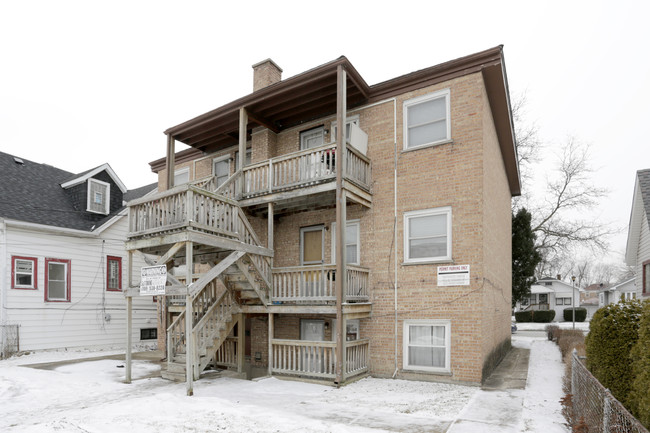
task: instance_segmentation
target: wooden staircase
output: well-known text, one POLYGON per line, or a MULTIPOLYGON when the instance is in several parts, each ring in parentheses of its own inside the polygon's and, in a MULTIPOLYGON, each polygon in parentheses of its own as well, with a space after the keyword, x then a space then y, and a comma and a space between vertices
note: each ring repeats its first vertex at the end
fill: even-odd
MULTIPOLYGON (((207 366, 214 361, 218 350, 230 333, 237 321, 236 316, 240 311, 239 305, 268 305, 271 291, 270 265, 266 257, 243 251, 232 251, 229 255, 216 264, 189 287, 190 293, 186 302, 192 302, 192 328, 191 332, 194 351, 192 363, 193 377, 196 381, 207 366), (218 285, 219 280, 224 285, 218 285)), ((187 364, 186 312, 184 307, 182 312, 167 329, 167 368, 162 370, 162 377, 173 381, 185 381, 187 364)))

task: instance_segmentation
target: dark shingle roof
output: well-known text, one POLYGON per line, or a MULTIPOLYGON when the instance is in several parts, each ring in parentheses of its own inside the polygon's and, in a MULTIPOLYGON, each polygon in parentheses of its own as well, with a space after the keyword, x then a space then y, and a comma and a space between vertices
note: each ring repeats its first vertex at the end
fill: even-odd
MULTIPOLYGON (((117 210, 98 221, 95 214, 94 219, 89 219, 89 213, 84 210, 76 210, 66 190, 61 187, 62 182, 80 176, 45 164, 36 163, 22 158, 17 162, 14 156, 0 151, 0 218, 15 220, 58 227, 90 231, 92 227, 98 228, 117 214, 121 209, 117 210)), ((143 191, 145 187, 132 191, 144 195, 147 191, 143 191)))
POLYGON ((650 226, 650 169, 638 170, 637 173, 641 194, 641 196, 646 215, 646 218, 648 218, 648 223, 650 226))
POLYGON ((158 182, 143 186, 142 187, 127 191, 124 195, 124 201, 127 202, 141 197, 154 190, 159 185, 156 183, 158 182))

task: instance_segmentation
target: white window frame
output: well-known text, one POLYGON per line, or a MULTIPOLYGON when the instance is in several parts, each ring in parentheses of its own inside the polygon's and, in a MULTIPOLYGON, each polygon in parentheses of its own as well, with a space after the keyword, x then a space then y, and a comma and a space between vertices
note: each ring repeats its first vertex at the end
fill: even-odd
MULTIPOLYGON (((312 134, 318 133, 319 131, 322 137, 322 141, 321 145, 325 144, 325 137, 324 126, 320 126, 318 127, 313 128, 303 131, 300 132, 300 150, 304 150, 308 149, 305 145, 305 138, 312 134)), ((318 146, 313 146, 316 147, 320 147, 318 146)))
POLYGON ((190 179, 189 167, 185 167, 174 171, 174 187, 188 183, 189 183, 190 179), (178 183, 177 180, 178 177, 187 174, 187 180, 186 182, 178 183))
MULTIPOLYGON (((358 260, 355 262, 347 262, 347 264, 356 265, 360 265, 360 244, 361 246, 360 237, 360 219, 355 219, 351 220, 348 220, 346 224, 348 226, 356 226, 357 230, 357 236, 355 240, 356 246, 356 255, 358 260)), ((331 262, 332 264, 336 263, 336 222, 331 222, 331 262)), ((346 238, 346 247, 352 244, 352 242, 349 242, 346 238)), ((347 255, 346 258, 347 261, 347 255)))
POLYGON ((404 252, 404 263, 427 263, 446 262, 451 261, 452 257, 452 208, 449 206, 444 207, 405 212, 403 220, 403 236, 404 240, 403 244, 404 252), (419 217, 443 215, 443 214, 447 216, 447 244, 446 255, 442 256, 437 256, 418 258, 411 258, 409 244, 410 237, 409 224, 410 219, 419 217))
POLYGON ((110 183, 109 183, 92 178, 89 178, 87 185, 87 211, 89 212, 103 214, 108 214, 110 210, 110 183), (92 209, 91 207, 91 203, 94 203, 94 198, 90 196, 92 195, 91 192, 93 182, 94 183, 99 184, 106 187, 106 197, 103 197, 104 211, 100 212, 92 209))
POLYGON ((37 289, 37 277, 38 259, 34 257, 12 256, 12 289, 37 289), (18 272, 18 261, 23 262, 31 262, 31 273, 29 274, 31 278, 31 284, 18 284, 18 275, 29 275, 25 272, 18 272))
POLYGON ((228 175, 224 181, 224 182, 219 183, 218 182, 217 187, 221 186, 230 176, 230 156, 229 154, 214 158, 213 159, 212 164, 212 168, 213 174, 216 178, 217 173, 216 172, 216 164, 224 162, 228 162, 228 175))
POLYGON ((322 225, 318 225, 300 228, 300 262, 301 266, 310 265, 320 265, 324 263, 325 257, 325 251, 324 225, 320 224, 322 225), (322 236, 321 245, 322 250, 321 252, 321 256, 323 260, 319 261, 314 261, 306 262, 302 259, 304 259, 304 233, 312 231, 320 231, 322 236))
POLYGON ((403 344, 402 348, 403 356, 403 370, 412 370, 433 372, 440 373, 450 373, 451 371, 450 365, 451 353, 451 320, 405 320, 403 324, 403 344), (409 360, 409 330, 411 325, 428 326, 443 326, 445 329, 445 363, 444 367, 431 367, 416 365, 410 365, 409 360))
POLYGON ((445 89, 404 101, 403 106, 403 151, 418 149, 445 143, 451 141, 450 89, 445 89), (446 116, 446 137, 441 139, 425 143, 415 146, 409 146, 408 109, 411 107, 440 98, 445 98, 446 116))
MULTIPOLYGON (((346 119, 346 138, 348 142, 350 140, 350 136, 347 132, 347 126, 353 124, 359 127, 359 114, 355 115, 349 116, 346 119)), ((330 143, 334 143, 336 139, 337 121, 335 120, 331 122, 330 133, 330 143)))

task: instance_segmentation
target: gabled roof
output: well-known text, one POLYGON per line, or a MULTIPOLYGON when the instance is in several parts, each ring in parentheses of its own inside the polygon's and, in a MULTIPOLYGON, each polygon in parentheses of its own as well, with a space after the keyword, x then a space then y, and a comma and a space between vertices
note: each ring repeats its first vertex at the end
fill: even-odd
POLYGON ((69 188, 84 182, 88 179, 101 172, 105 170, 124 194, 128 191, 126 187, 115 173, 108 163, 106 163, 99 166, 76 175, 71 178, 64 181, 61 185, 64 188, 69 188))
POLYGON ((631 277, 613 285, 612 286, 604 287, 600 290, 599 289, 600 292, 611 291, 620 291, 623 289, 627 288, 626 286, 630 285, 631 290, 636 290, 635 285, 635 277, 631 277))
MULTIPOLYGON (((209 153, 234 145, 238 142, 239 128, 239 110, 244 107, 248 113, 247 130, 262 125, 276 132, 336 113, 337 83, 337 70, 340 65, 346 70, 348 80, 346 84, 347 108, 351 109, 387 99, 403 93, 474 73, 481 73, 485 84, 510 188, 512 195, 519 195, 521 189, 510 103, 508 85, 502 46, 493 48, 401 76, 375 85, 369 86, 345 56, 297 75, 268 86, 197 117, 167 129, 165 134, 192 147, 195 152, 189 151, 184 156, 194 156, 199 152, 209 153)), ((164 158, 149 163, 155 172, 164 166, 164 158)))
MULTIPOLYGON (((61 185, 76 179, 84 177, 97 169, 89 170, 81 174, 75 174, 47 165, 16 157, 0 151, 0 218, 10 220, 69 229, 92 231, 92 227, 98 228, 114 218, 124 208, 118 209, 100 220, 87 218, 89 212, 76 210, 67 192, 61 185)), ((143 195, 147 192, 139 189, 138 194, 143 195)), ((156 185, 149 185, 151 191, 156 185)))
POLYGON ((625 260, 627 265, 634 266, 637 264, 637 255, 641 234, 642 226, 644 222, 650 226, 650 169, 637 170, 629 225, 625 260))

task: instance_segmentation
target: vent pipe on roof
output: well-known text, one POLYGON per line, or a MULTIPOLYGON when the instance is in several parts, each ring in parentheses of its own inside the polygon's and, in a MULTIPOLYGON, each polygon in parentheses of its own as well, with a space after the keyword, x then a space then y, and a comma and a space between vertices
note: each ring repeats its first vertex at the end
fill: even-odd
POLYGON ((15 163, 22 165, 24 165, 24 161, 21 158, 17 157, 12 158, 14 159, 15 163))
POLYGON ((253 92, 281 81, 282 70, 274 61, 269 58, 253 65, 254 73, 254 83, 253 92))
POLYGON ((557 274, 556 277, 556 279, 561 281, 562 277, 561 279, 561 274, 557 274))

